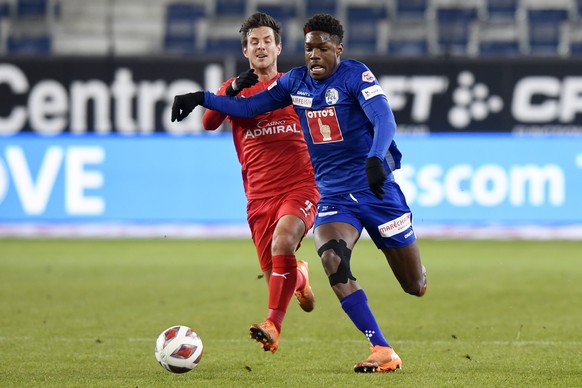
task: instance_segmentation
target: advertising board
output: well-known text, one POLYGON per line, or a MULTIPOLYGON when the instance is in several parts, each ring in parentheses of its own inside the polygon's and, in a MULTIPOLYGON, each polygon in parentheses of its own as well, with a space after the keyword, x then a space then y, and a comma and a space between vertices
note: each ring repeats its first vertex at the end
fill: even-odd
MULTIPOLYGON (((143 224, 170 223, 224 225, 246 223, 246 205, 240 170, 229 133, 215 135, 126 137, 122 136, 79 136, 64 135, 56 137, 18 136, 0 139, 0 223, 132 223, 143 224)), ((402 168, 394 175, 406 194, 415 217, 415 224, 488 225, 549 225, 582 224, 582 137, 518 137, 510 135, 463 135, 399 136, 397 141, 404 155, 402 168)))
MULTIPOLYGON (((174 95, 204 89, 214 91, 228 78, 249 66, 245 61, 218 61, 177 58, 136 59, 106 58, 78 59, 52 58, 41 62, 29 59, 16 59, 0 62, 0 135, 7 136, 27 132, 45 135, 97 133, 103 135, 115 133, 127 135, 146 135, 158 132, 179 135, 202 132, 199 109, 182 123, 170 123, 169 112, 174 95)), ((455 133, 498 132, 525 135, 582 133, 582 60, 530 59, 501 60, 433 59, 397 60, 382 58, 365 59, 384 89, 395 115, 400 133, 455 133)), ((288 70, 299 62, 286 60, 279 66, 288 70)))

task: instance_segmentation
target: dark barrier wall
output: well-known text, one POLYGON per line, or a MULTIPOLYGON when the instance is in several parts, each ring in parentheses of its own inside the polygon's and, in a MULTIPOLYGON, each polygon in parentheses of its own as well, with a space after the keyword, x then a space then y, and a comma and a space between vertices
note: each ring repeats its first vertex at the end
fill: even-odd
MULTIPOLYGON (((0 61, 0 134, 7 135, 28 132, 50 135, 70 132, 75 134, 94 133, 148 134, 155 132, 165 132, 178 135, 203 131, 200 124, 201 108, 182 123, 169 123, 169 109, 174 95, 201 89, 216 90, 225 79, 243 70, 248 65, 242 60, 197 60, 177 58, 155 59, 124 59, 118 58, 64 59, 60 58, 40 61, 33 59, 15 59, 0 61)), ((363 59, 377 76, 387 94, 401 132, 416 133, 441 132, 463 133, 472 132, 504 132, 522 134, 557 133, 582 133, 582 61, 549 59, 483 60, 452 59, 426 60, 393 60, 388 58, 363 59)), ((280 60, 281 71, 301 64, 301 60, 280 60)))

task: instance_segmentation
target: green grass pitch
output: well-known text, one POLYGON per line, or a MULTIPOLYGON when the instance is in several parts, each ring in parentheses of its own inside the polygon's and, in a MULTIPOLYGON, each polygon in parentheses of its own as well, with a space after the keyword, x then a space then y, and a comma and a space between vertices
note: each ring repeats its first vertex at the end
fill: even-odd
POLYGON ((248 240, 50 240, 0 239, 0 386, 7 387, 335 387, 397 386, 406 387, 582 387, 582 241, 480 241, 420 240, 420 247, 429 278, 429 290, 423 299, 406 295, 397 284, 384 258, 368 239, 360 242, 353 253, 352 270, 367 293, 372 308, 386 335, 403 360, 403 369, 393 374, 355 375, 351 367, 370 353, 364 336, 351 325, 330 288, 310 238, 305 240, 298 256, 310 262, 311 281, 317 298, 316 309, 307 315, 292 301, 284 325, 278 353, 265 353, 248 336, 248 326, 266 317, 267 287, 260 273, 252 243, 248 240), (206 347, 200 365, 192 371, 178 376, 159 367, 153 354, 155 339, 163 329, 176 324, 189 325, 199 333, 206 347))

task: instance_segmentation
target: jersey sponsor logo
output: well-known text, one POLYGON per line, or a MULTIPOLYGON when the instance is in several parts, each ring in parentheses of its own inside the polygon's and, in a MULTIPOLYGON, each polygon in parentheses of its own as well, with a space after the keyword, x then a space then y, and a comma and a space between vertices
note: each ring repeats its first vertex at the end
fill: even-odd
POLYGON ((325 97, 326 103, 329 105, 333 105, 338 102, 339 98, 339 93, 336 88, 326 89, 325 97))
POLYGON ((364 89, 361 91, 365 99, 366 100, 370 100, 369 99, 378 95, 385 95, 384 91, 383 90, 380 85, 374 85, 364 89))
POLYGON ((293 105, 295 105, 310 108, 312 105, 312 98, 303 97, 299 96, 290 96, 292 97, 293 105))
POLYGON ((245 129, 245 139, 251 138, 255 138, 263 136, 274 135, 285 133, 295 133, 300 134, 303 132, 297 128, 297 124, 293 122, 289 124, 285 120, 273 121, 270 122, 266 120, 258 122, 258 127, 253 129, 245 129))
POLYGON ((395 219, 385 223, 378 226, 378 229, 382 237, 390 237, 400 233, 406 230, 412 226, 411 221, 411 213, 405 213, 405 214, 395 219))
POLYGON ((343 136, 337 119, 337 115, 334 107, 329 107, 321 110, 313 111, 308 110, 305 113, 307 120, 311 137, 314 144, 318 144, 343 141, 343 136))
POLYGON ((368 70, 362 73, 362 81, 370 83, 374 82, 376 79, 372 72, 368 70))

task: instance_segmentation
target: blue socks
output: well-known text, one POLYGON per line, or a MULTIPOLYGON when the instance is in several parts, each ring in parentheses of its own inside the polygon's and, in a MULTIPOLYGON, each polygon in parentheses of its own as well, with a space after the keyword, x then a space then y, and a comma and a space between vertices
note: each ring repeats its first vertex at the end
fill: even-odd
POLYGON ((384 336, 370 308, 369 307, 367 297, 364 290, 360 289, 355 292, 343 298, 340 302, 343 309, 355 325, 369 340, 372 346, 380 345, 381 346, 390 346, 384 336))

